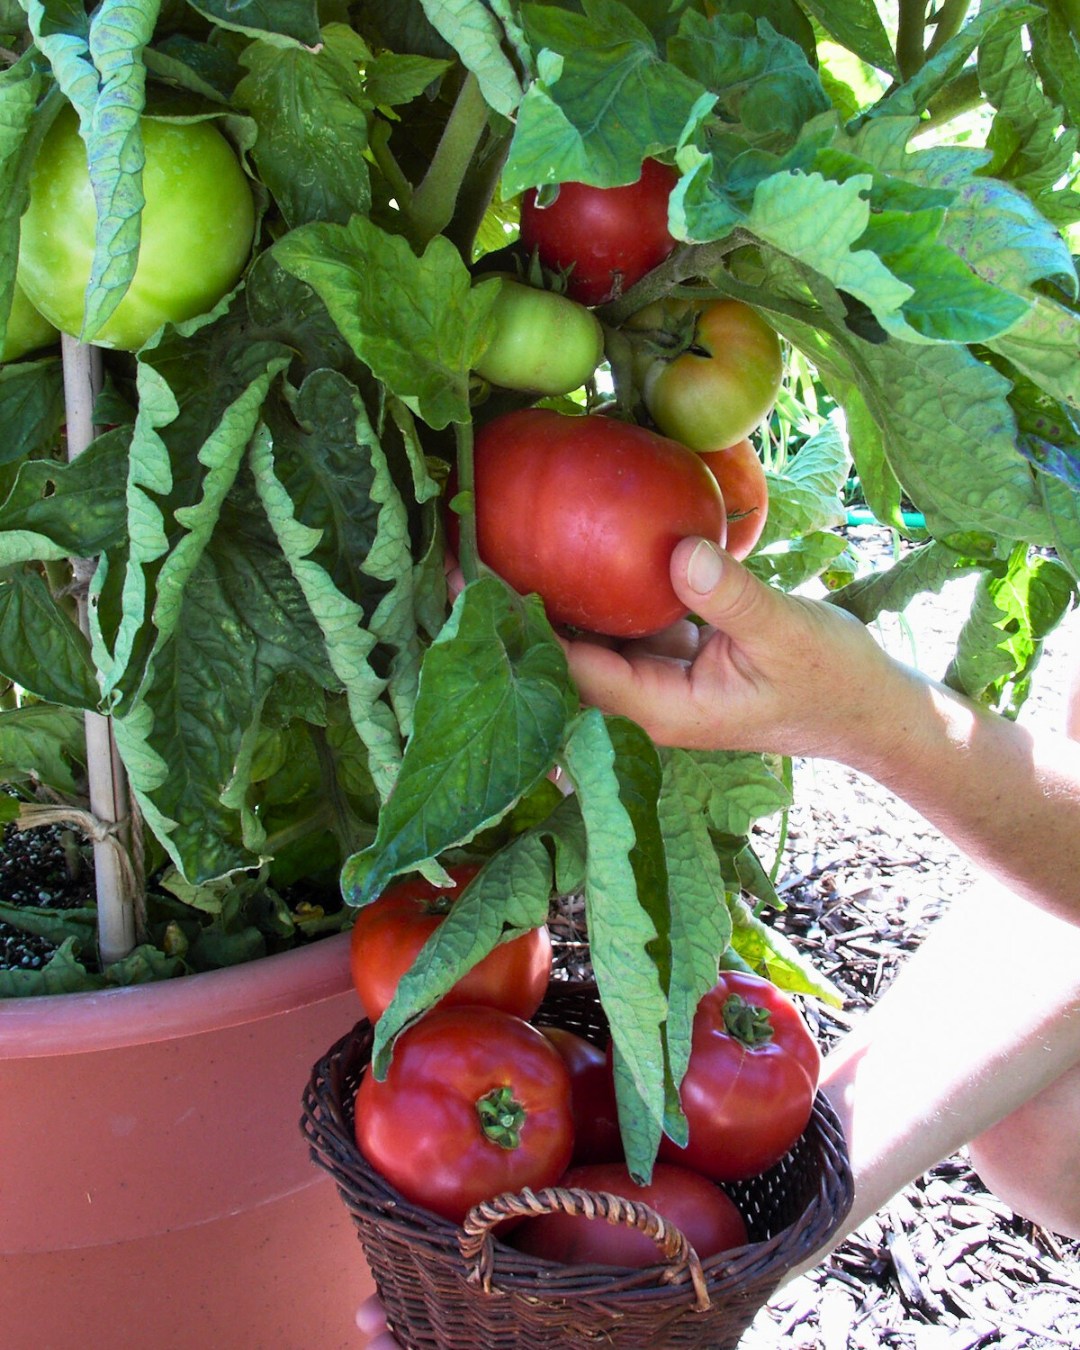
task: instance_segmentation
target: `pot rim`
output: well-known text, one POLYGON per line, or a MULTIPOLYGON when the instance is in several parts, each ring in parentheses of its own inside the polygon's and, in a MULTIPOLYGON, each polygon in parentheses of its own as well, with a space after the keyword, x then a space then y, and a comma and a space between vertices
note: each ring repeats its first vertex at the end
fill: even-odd
POLYGON ((0 1000, 0 1056, 42 1057, 111 1050, 131 1045, 164 1041, 239 1025, 289 1011, 298 1005, 335 997, 350 987, 349 933, 338 933, 299 948, 259 958, 237 966, 149 983, 96 991, 0 1000))

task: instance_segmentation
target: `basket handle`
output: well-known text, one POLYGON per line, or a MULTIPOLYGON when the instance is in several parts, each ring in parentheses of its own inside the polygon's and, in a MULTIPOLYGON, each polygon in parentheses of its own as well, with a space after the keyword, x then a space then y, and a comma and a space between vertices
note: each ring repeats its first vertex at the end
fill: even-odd
POLYGON ((469 1283, 480 1285, 486 1293, 491 1293, 494 1265, 493 1229, 506 1218, 528 1218, 558 1212, 634 1227, 653 1240, 667 1268, 661 1277, 665 1283, 679 1283, 688 1278, 693 1286, 697 1311, 705 1311, 712 1305, 699 1257, 684 1234, 655 1210, 642 1202, 606 1192, 595 1192, 579 1188, 548 1187, 536 1191, 526 1188, 519 1192, 507 1193, 474 1205, 465 1218, 458 1236, 459 1249, 465 1261, 470 1264, 469 1283))

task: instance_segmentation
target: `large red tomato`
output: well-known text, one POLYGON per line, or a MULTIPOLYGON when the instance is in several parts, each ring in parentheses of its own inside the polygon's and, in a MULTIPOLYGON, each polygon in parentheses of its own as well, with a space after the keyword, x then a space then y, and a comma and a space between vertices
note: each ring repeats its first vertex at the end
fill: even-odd
POLYGON ((682 1149, 664 1136, 657 1156, 666 1161, 680 1163, 721 1182, 742 1180, 765 1171, 786 1154, 805 1130, 811 1115, 820 1066, 819 1048, 793 1000, 769 981, 752 974, 722 971, 717 984, 701 1001, 695 1014, 690 1061, 679 1093, 689 1126, 689 1143, 682 1149))
POLYGON ((727 512, 727 535, 726 550, 737 559, 742 560, 752 552, 763 532, 768 516, 768 486, 764 467, 751 442, 745 438, 724 449, 701 452, 701 458, 716 479, 723 495, 727 512))
MULTIPOLYGON (((630 1175, 624 1163, 574 1167, 559 1182, 560 1187, 607 1193, 646 1204, 683 1233, 701 1259, 744 1245, 748 1239, 746 1225, 735 1203, 712 1181, 686 1168, 657 1162, 649 1185, 639 1185, 630 1175)), ((559 1212, 526 1219, 507 1240, 518 1249, 547 1260, 570 1264, 598 1264, 642 1269, 663 1262, 657 1243, 632 1226, 577 1214, 559 1212)))
POLYGON ((563 1027, 542 1025, 538 1028, 555 1046, 562 1056, 570 1075, 572 1108, 575 1132, 573 1159, 574 1164, 590 1164, 622 1161, 623 1153, 611 1061, 605 1051, 585 1038, 563 1027))
POLYGON ((603 634, 630 638, 656 632, 687 613, 670 584, 669 562, 674 545, 686 535, 703 535, 722 544, 726 538, 724 502, 714 479, 699 457, 678 443, 635 425, 599 415, 573 416, 542 408, 507 413, 484 426, 477 435, 474 454, 475 496, 478 548, 481 559, 520 593, 539 592, 551 621, 603 634))
MULTIPOLYGON (((352 977, 366 1017, 374 1024, 390 1004, 402 976, 411 967, 420 950, 480 868, 480 864, 462 864, 446 869, 457 886, 452 890, 436 887, 419 876, 391 884, 376 900, 358 912, 351 935, 350 958, 352 977)), ((496 946, 445 994, 437 1006, 485 1004, 527 1019, 537 1011, 548 987, 552 964, 552 945, 545 925, 496 946)))
POLYGON ((777 334, 752 307, 732 298, 704 302, 672 298, 658 301, 633 316, 627 327, 688 336, 690 345, 670 358, 659 355, 643 370, 642 390, 645 403, 659 430, 700 452, 734 444, 759 426, 773 407, 783 376, 782 348, 777 334), (692 319, 694 325, 689 335, 684 332, 692 319))
POLYGON ((361 1081, 355 1104, 355 1136, 361 1153, 405 1198, 459 1224, 473 1204, 504 1192, 554 1185, 567 1167, 574 1141, 568 1074, 558 1050, 529 1023, 496 1009, 471 1005, 433 1010, 404 1031, 397 1039, 387 1077, 380 1083, 369 1070, 361 1081))
POLYGON ((668 198, 678 178, 676 171, 654 160, 645 160, 637 183, 606 189, 573 182, 561 184, 556 198, 548 207, 537 207, 535 190, 523 196, 520 216, 521 240, 530 251, 536 250, 541 262, 550 269, 567 272, 566 293, 585 305, 598 305, 624 292, 670 255, 676 243, 668 230, 668 198))

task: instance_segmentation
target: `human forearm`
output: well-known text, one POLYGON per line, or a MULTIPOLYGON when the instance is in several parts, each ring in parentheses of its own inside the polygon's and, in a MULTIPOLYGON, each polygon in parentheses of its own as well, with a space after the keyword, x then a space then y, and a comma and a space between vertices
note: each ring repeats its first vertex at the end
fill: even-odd
POLYGON ((878 731, 868 734, 864 728, 834 756, 871 776, 912 805, 976 863, 1025 898, 1073 922, 1080 921, 1080 747, 1065 738, 1039 735, 975 704, 898 664, 890 675, 890 687, 878 691, 884 713, 878 731))
MULTIPOLYGON (((1035 911, 988 880, 979 885, 940 920, 879 1002, 825 1060, 821 1084, 842 1120, 857 1192, 852 1210, 831 1246, 863 1223, 895 1193, 1050 1084, 1080 1059, 1080 928, 1035 911)), ((819 1253, 800 1269, 816 1264, 825 1253, 819 1253)))

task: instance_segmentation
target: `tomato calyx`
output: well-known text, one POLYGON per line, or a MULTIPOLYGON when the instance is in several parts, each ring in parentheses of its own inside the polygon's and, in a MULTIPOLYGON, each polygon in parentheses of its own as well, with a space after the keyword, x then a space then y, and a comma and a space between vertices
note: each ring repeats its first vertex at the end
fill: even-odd
POLYGON ((503 1085, 490 1091, 476 1101, 476 1108, 482 1132, 487 1140, 498 1147, 508 1150, 518 1149, 521 1144, 521 1130, 528 1114, 521 1102, 516 1099, 511 1086, 503 1085))
POLYGON ((774 1035, 772 1019, 767 1009, 748 1001, 738 994, 731 994, 723 1005, 723 1021, 725 1030, 732 1038, 751 1049, 772 1042, 774 1035))

